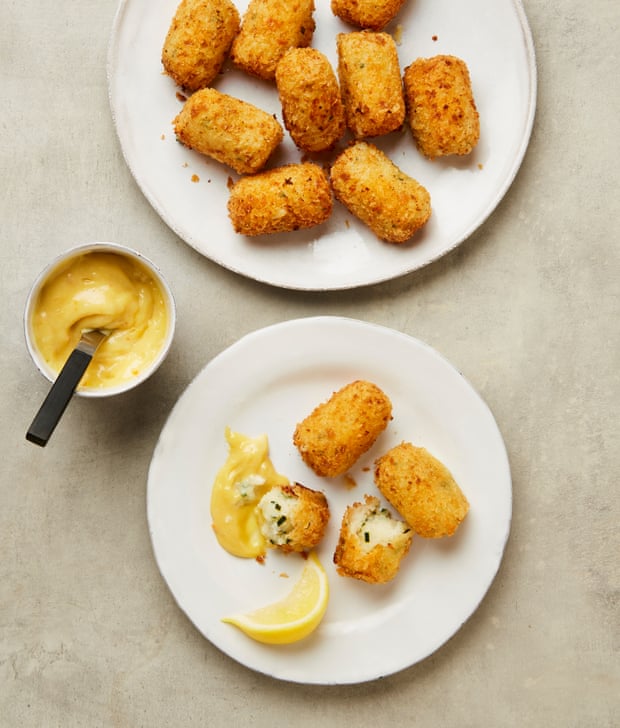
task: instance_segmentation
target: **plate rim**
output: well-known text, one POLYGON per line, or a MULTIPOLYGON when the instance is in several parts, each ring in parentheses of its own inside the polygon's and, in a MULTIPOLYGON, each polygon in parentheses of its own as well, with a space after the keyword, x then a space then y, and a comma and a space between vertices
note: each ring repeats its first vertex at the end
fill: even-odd
POLYGON ((479 608, 489 592, 500 569, 511 530, 513 501, 512 476, 506 445, 496 420, 488 404, 462 373, 439 351, 422 340, 398 330, 383 325, 343 316, 323 315, 302 317, 268 325, 247 333, 222 350, 203 366, 183 391, 172 408, 162 428, 148 469, 146 503, 148 529, 155 561, 161 576, 178 607, 201 636, 206 639, 223 654, 246 668, 282 681, 303 684, 330 685, 359 684, 382 678, 399 672, 425 660, 450 641, 479 608), (237 348, 252 345, 252 341, 281 331, 292 326, 343 327, 355 327, 362 331, 370 328, 380 335, 395 336, 406 344, 412 344, 428 355, 438 360, 451 371, 474 398, 493 427, 499 449, 495 455, 501 456, 506 491, 505 498, 506 517, 494 561, 492 571, 485 573, 484 588, 476 596, 470 609, 459 615, 459 624, 448 634, 440 637, 432 649, 414 660, 402 660, 388 670, 383 669, 380 673, 372 671, 354 677, 323 679, 319 677, 292 677, 281 671, 269 670, 247 661, 215 641, 196 622, 173 589, 161 561, 153 524, 152 479, 159 464, 158 455, 162 440, 170 423, 196 388, 201 386, 204 378, 208 377, 212 363, 234 355, 237 348))

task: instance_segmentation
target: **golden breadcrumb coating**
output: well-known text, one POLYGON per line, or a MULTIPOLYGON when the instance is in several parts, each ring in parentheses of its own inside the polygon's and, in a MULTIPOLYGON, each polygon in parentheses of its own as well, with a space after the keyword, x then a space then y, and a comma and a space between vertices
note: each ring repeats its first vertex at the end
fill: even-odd
POLYGON ((315 8, 313 0, 251 0, 242 19, 240 31, 234 40, 231 50, 231 59, 235 65, 250 74, 266 80, 273 80, 278 62, 285 52, 291 48, 310 46, 315 28, 313 13, 315 8))
POLYGON ((239 31, 240 17, 235 5, 229 0, 182 0, 179 5, 171 22, 162 50, 162 62, 165 72, 180 86, 186 90, 192 92, 209 85, 216 77, 224 64, 234 38, 239 31))
POLYGON ((284 124, 298 148, 307 152, 321 152, 332 148, 345 132, 346 126, 338 81, 329 61, 324 54, 313 48, 295 48, 287 51, 279 62, 276 70, 275 79, 282 108, 284 124))
POLYGON ((424 448, 417 447, 408 442, 404 442, 389 451, 375 462, 375 483, 382 494, 409 524, 417 535, 428 538, 437 538, 453 535, 469 510, 469 503, 447 468, 424 448))
POLYGON ((200 153, 207 155, 228 166, 240 174, 253 173, 260 170, 276 147, 283 140, 284 130, 273 116, 249 103, 220 92, 209 87, 198 91, 191 95, 173 122, 177 139, 186 146, 200 153))
POLYGON ((333 558, 339 574, 359 579, 369 583, 384 583, 394 578, 399 570, 402 560, 409 551, 414 535, 411 529, 406 523, 392 517, 388 510, 381 507, 379 499, 374 496, 365 495, 364 503, 357 502, 347 507, 343 517, 338 541, 333 558))
POLYGON ((390 399, 376 384, 362 380, 356 380, 333 393, 329 400, 320 404, 304 420, 297 424, 293 437, 293 441, 305 463, 319 476, 335 477, 344 474, 373 444, 392 418, 392 407, 390 399))
POLYGON ((430 159, 447 155, 468 155, 479 141, 480 131, 479 114, 474 100, 468 68, 463 60, 450 55, 439 55, 431 58, 419 58, 405 69, 403 79, 409 122, 413 136, 420 151, 430 159))
POLYGON ((406 111, 398 56, 395 41, 389 34, 366 31, 337 34, 336 38, 338 57, 338 72, 347 125, 356 138, 373 137, 387 134, 402 126, 406 111))
POLYGON ((343 21, 361 28, 376 31, 381 31, 397 14, 406 0, 331 0, 331 8, 333 13, 343 21))
POLYGON ((262 534, 271 546, 286 552, 306 552, 317 546, 324 537, 330 514, 328 503, 323 493, 297 483, 288 485, 276 486, 265 493, 258 504, 259 521, 262 534))
POLYGON ((403 243, 428 221, 431 214, 430 194, 421 184, 403 172, 377 147, 366 142, 357 142, 339 155, 330 169, 330 181, 336 198, 346 206, 349 211, 367 225, 380 239, 392 243, 403 243))
POLYGON ((238 233, 250 236, 280 232, 287 232, 314 226, 322 223, 329 218, 333 207, 333 200, 327 176, 321 167, 313 163, 288 164, 256 175, 241 178, 231 189, 228 204, 228 211, 234 230, 238 233))

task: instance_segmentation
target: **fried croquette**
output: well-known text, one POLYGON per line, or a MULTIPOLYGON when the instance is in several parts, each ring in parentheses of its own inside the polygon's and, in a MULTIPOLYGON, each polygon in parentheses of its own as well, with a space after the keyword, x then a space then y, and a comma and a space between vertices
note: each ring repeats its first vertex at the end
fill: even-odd
POLYGON ((367 30, 380 31, 397 15, 405 0, 331 0, 332 13, 345 22, 367 30))
POLYGON ((296 483, 288 485, 275 486, 265 493, 259 502, 257 507, 261 532, 267 542, 272 546, 286 552, 307 552, 316 546, 324 537, 330 514, 326 497, 323 493, 296 483))
POLYGON ((318 405, 304 420, 297 424, 293 437, 293 441, 305 463, 319 476, 335 477, 344 474, 373 444, 392 418, 392 407, 390 399, 376 384, 362 380, 356 380, 333 393, 329 400, 318 405))
POLYGON ((319 152, 331 149, 344 134, 346 127, 343 106, 337 79, 329 61, 324 54, 313 48, 295 48, 287 51, 277 65, 275 79, 282 108, 284 124, 298 148, 307 152, 319 152))
POLYGON ((479 114, 474 100, 468 67, 463 60, 450 55, 439 55, 429 58, 420 58, 405 68, 403 78, 408 118, 412 133, 419 150, 429 159, 449 155, 468 155, 479 141, 480 131, 479 114))
POLYGON ((273 116, 249 103, 207 87, 191 95, 173 122, 177 140, 192 149, 227 165, 240 174, 251 174, 260 170, 276 147, 283 140, 284 130, 273 116))
POLYGON ((250 236, 272 233, 293 231, 319 225, 330 217, 333 206, 333 199, 327 176, 321 167, 313 163, 288 164, 256 175, 242 178, 231 187, 228 203, 228 212, 235 232, 250 236))
POLYGON ((232 45, 230 57, 234 64, 239 68, 250 74, 266 80, 273 80, 278 62, 286 51, 292 48, 310 46, 315 28, 314 16, 314 0, 251 0, 242 18, 241 28, 232 45))
POLYGON ((368 226, 380 239, 392 243, 404 243, 427 222, 431 214, 430 194, 420 183, 403 172, 377 146, 364 142, 357 142, 339 155, 330 169, 330 180, 335 196, 355 216, 368 226))
POLYGON ((405 522, 394 518, 386 508, 382 508, 379 500, 376 496, 365 495, 364 503, 357 502, 347 507, 343 516, 339 537, 333 558, 339 574, 359 579, 369 583, 385 583, 394 578, 399 570, 402 560, 409 551, 414 535, 411 529, 405 522))
POLYGON ((417 447, 407 442, 403 442, 378 459, 375 464, 375 483, 382 494, 418 535, 427 538, 437 538, 453 535, 469 510, 469 503, 447 468, 424 448, 417 447))
POLYGON ((381 136, 400 128, 404 122, 406 110, 398 56, 395 41, 389 34, 366 31, 338 34, 336 39, 338 56, 338 72, 347 126, 356 138, 381 136))
POLYGON ((182 0, 179 5, 171 22, 162 50, 162 62, 165 72, 182 88, 191 92, 207 86, 216 78, 226 59, 232 43, 240 28, 240 16, 234 4, 229 0, 182 0))

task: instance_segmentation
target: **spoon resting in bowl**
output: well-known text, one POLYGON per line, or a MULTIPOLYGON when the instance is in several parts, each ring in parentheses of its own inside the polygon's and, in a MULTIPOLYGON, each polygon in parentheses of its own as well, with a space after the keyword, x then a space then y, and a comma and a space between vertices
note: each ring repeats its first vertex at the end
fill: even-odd
POLYGON ((30 426, 26 434, 27 440, 43 447, 46 445, 68 404, 75 390, 92 359, 98 347, 111 332, 107 330, 83 330, 78 343, 63 366, 30 426))

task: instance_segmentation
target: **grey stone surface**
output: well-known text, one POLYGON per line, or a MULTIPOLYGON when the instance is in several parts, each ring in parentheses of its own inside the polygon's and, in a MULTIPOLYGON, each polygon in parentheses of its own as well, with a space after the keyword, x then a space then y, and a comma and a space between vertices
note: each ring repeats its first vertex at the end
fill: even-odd
POLYGON ((316 294, 278 290, 238 276, 197 255, 165 226, 143 197, 124 163, 109 113, 105 67, 115 0, 49 3, 3 0, 0 6, 0 75, 2 90, 0 166, 2 172, 0 261, 2 344, 0 518, 0 726, 22 726, 354 726, 611 728, 620 721, 618 477, 619 341, 618 263, 620 91, 616 69, 620 7, 615 0, 525 0, 536 48, 539 78, 538 110, 529 150, 513 186, 489 220, 457 250, 420 272, 363 290, 316 294), (203 638, 176 606, 154 563, 145 514, 146 475, 157 436, 175 400, 207 361, 246 332, 287 318, 336 313, 384 324, 425 340, 452 361, 488 402, 505 437, 515 488, 512 532, 497 579, 476 614, 445 646, 427 660, 388 678, 360 686, 310 687, 277 682, 234 663, 203 638), (173 352, 154 378, 130 395, 107 401, 74 400, 50 446, 43 451, 24 441, 25 431, 48 386, 29 361, 22 330, 23 305, 32 281, 49 258, 75 242, 116 239, 136 246, 161 265, 176 292, 180 320, 173 352))

